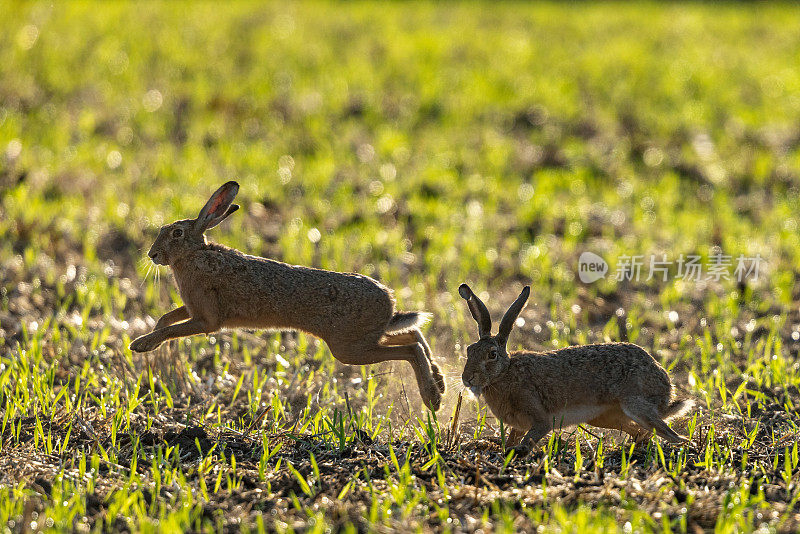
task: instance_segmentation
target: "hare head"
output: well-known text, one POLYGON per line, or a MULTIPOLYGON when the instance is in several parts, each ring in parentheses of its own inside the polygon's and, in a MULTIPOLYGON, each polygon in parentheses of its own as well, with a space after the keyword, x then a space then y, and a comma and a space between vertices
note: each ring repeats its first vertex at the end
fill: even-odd
POLYGON ((239 185, 234 181, 229 181, 220 187, 210 198, 195 219, 188 219, 176 221, 161 228, 157 237, 149 251, 148 255, 154 263, 161 265, 169 265, 179 258, 206 245, 205 231, 215 226, 238 209, 238 205, 232 203, 238 191, 239 185))
POLYGON ((467 301, 471 314, 478 324, 479 340, 467 347, 467 361, 462 376, 462 381, 474 394, 479 395, 485 387, 493 382, 505 372, 510 364, 510 360, 506 347, 508 337, 517 317, 524 307, 529 297, 531 287, 525 286, 521 293, 505 314, 500 324, 498 334, 491 336, 491 318, 485 305, 472 291, 467 284, 461 284, 459 288, 459 294, 467 301))

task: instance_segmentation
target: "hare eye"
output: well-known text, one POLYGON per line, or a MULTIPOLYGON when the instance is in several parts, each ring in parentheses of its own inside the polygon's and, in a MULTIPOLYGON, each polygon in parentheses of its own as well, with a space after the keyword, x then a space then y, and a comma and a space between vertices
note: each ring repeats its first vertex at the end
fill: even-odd
POLYGON ((488 358, 489 360, 493 360, 497 358, 498 354, 497 349, 491 349, 489 353, 489 357, 488 358))
POLYGON ((178 238, 182 237, 183 233, 183 230, 179 228, 177 228, 172 231, 172 235, 174 238, 178 238))

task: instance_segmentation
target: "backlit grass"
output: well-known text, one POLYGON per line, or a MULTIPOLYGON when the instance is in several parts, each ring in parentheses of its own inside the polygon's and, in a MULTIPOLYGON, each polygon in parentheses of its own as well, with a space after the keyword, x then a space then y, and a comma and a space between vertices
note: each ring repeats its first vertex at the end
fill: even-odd
POLYGON ((203 3, 87 4, 2 3, 0 38, 0 525, 11 531, 65 530, 488 531, 737 531, 797 531, 800 316, 796 286, 800 179, 800 15, 794 5, 541 4, 312 3, 256 5, 243 2, 224 6, 203 3), (436 417, 422 410, 410 368, 399 364, 352 368, 336 363, 323 343, 303 334, 235 331, 171 342, 149 354, 131 354, 127 344, 180 301, 168 270, 151 267, 144 256, 160 224, 195 215, 213 190, 228 179, 239 181, 241 210, 208 236, 250 253, 324 268, 365 273, 394 288, 400 309, 425 309, 435 316, 426 335, 449 377, 448 397, 436 417), (502 452, 508 430, 466 392, 455 422, 465 347, 476 339, 475 325, 455 289, 467 280, 498 317, 525 284, 532 285, 532 299, 508 347, 542 349, 627 338, 652 352, 699 408, 677 425, 692 441, 677 448, 654 440, 638 449, 617 433, 586 427, 551 434, 523 461, 502 452), (708 281, 662 280, 617 281, 613 269, 625 255, 699 255, 706 266, 719 253, 765 259, 758 279, 708 281), (577 280, 577 258, 588 249, 612 265, 609 277, 588 285, 577 280))

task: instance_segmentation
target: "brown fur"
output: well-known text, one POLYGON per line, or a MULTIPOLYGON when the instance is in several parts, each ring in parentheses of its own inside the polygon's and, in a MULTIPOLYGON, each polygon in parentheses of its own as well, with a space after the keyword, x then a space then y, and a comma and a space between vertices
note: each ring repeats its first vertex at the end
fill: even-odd
POLYGON ((628 343, 611 343, 577 346, 546 352, 519 351, 508 354, 505 346, 510 329, 527 300, 530 289, 526 287, 504 317, 497 336, 491 336, 491 321, 484 305, 466 284, 459 288, 479 326, 480 340, 468 347, 466 364, 462 377, 464 384, 477 394, 482 394, 495 416, 514 429, 516 435, 525 432, 517 452, 525 453, 550 430, 582 423, 624 431, 638 441, 648 438, 654 430, 661 437, 673 443, 686 440, 668 427, 665 420, 682 414, 691 407, 692 402, 674 400, 672 384, 666 371, 641 347, 628 343))
POLYGON ((247 255, 234 249, 206 241, 204 233, 238 208, 231 203, 239 186, 229 181, 213 194, 197 219, 182 220, 163 227, 148 254, 155 263, 171 266, 184 305, 161 316, 153 332, 132 341, 131 349, 135 351, 151 351, 168 339, 189 335, 214 332, 222 328, 296 329, 315 335, 327 343, 334 357, 346 364, 363 365, 392 360, 406 360, 413 367, 423 401, 435 411, 439 408, 444 387, 443 377, 432 360, 429 346, 419 328, 429 316, 419 312, 396 312, 392 291, 373 279, 359 274, 343 273, 292 265, 265 258, 247 255))

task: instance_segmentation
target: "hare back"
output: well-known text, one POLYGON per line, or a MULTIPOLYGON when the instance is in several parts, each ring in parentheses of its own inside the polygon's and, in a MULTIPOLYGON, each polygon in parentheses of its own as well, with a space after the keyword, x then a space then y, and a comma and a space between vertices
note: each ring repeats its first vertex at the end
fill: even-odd
POLYGON ((182 299, 193 316, 212 306, 216 306, 219 325, 227 327, 282 328, 303 330, 323 338, 330 336, 363 336, 374 331, 376 338, 383 333, 394 312, 394 299, 388 288, 371 278, 356 273, 343 273, 287 264, 282 262, 249 255, 218 245, 211 245, 181 262, 177 262, 172 266, 182 299))
POLYGON ((522 392, 534 389, 544 411, 551 414, 582 405, 600 406, 615 403, 621 398, 636 395, 656 399, 659 405, 670 400, 672 387, 668 374, 643 348, 624 342, 570 347, 545 353, 523 352, 512 354, 512 364, 507 375, 514 385, 509 389, 522 392))

